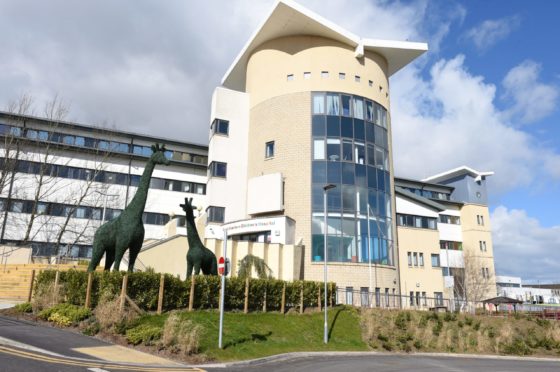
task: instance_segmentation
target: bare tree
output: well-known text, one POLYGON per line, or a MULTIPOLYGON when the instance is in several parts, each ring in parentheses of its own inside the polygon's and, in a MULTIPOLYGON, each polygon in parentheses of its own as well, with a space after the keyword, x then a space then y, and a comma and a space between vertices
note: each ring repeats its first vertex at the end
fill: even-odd
POLYGON ((455 293, 456 297, 465 300, 466 302, 476 304, 486 299, 496 295, 494 271, 490 259, 480 256, 469 250, 463 251, 464 269, 455 269, 452 273, 454 277, 455 287, 455 293))

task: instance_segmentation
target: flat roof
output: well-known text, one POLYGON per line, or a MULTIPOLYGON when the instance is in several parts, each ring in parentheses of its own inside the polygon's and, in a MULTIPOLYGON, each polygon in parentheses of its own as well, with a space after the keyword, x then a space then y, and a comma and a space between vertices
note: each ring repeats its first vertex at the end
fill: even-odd
POLYGON ((463 166, 458 167, 445 172, 440 173, 430 177, 424 179, 421 181, 427 182, 438 183, 464 175, 469 175, 474 178, 478 180, 483 177, 490 176, 494 175, 494 172, 489 171, 485 172, 481 172, 467 166, 463 165, 463 166))
POLYGON ((255 48, 267 41, 282 37, 300 35, 308 35, 319 36, 335 40, 355 48, 357 56, 364 51, 371 51, 381 55, 388 61, 388 76, 391 76, 428 50, 428 43, 402 41, 384 40, 369 38, 362 38, 348 31, 291 0, 278 0, 269 14, 253 34, 222 78, 221 85, 227 88, 239 91, 245 91, 246 75, 246 67, 249 58, 255 48))
POLYGON ((41 117, 17 114, 3 111, 0 111, 0 116, 8 117, 15 120, 21 118, 46 123, 51 123, 56 122, 57 127, 66 127, 66 128, 82 130, 86 132, 97 132, 102 134, 126 136, 129 137, 143 140, 153 142, 186 147, 190 147, 208 152, 208 146, 206 145, 191 143, 168 138, 158 137, 142 134, 94 126, 67 121, 61 120, 53 120, 41 117))

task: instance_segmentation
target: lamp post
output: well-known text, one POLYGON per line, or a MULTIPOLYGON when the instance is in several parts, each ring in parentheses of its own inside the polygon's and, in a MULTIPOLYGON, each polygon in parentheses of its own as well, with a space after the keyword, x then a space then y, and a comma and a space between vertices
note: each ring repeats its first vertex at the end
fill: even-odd
POLYGON ((328 327, 327 304, 327 244, 327 230, 328 226, 327 221, 327 191, 337 186, 333 184, 328 184, 323 187, 324 211, 324 343, 327 344, 328 342, 328 327))

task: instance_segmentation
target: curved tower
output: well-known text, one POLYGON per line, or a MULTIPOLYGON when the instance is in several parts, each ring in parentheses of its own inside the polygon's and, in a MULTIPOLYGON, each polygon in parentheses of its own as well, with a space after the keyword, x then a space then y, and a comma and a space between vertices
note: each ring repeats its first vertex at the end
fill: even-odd
POLYGON ((428 49, 426 44, 363 39, 289 1, 279 1, 271 13, 238 56, 214 93, 212 105, 212 124, 209 149, 208 220, 207 237, 221 224, 242 223, 250 228, 243 230, 243 238, 299 245, 303 256, 301 279, 323 280, 324 238, 327 233, 329 279, 339 286, 357 290, 369 288, 379 296, 398 292, 397 256, 394 241, 395 222, 389 100, 389 77, 428 49), (325 185, 331 185, 327 195, 327 227, 323 201, 325 185))

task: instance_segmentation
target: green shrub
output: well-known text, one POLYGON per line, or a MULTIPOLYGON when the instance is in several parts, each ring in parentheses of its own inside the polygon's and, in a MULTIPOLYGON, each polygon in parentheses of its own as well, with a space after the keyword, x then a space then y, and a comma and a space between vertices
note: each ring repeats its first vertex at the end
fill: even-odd
POLYGON ((423 344, 421 340, 415 340, 413 344, 416 349, 419 350, 423 348, 423 344))
POLYGON ((17 304, 14 308, 16 312, 21 313, 31 313, 32 311, 32 307, 31 303, 27 302, 19 304, 17 304))
MULTIPOLYGON (((279 310, 281 306, 282 288, 286 286, 286 308, 299 306, 301 299, 301 288, 305 307, 317 306, 319 289, 323 292, 323 283, 319 282, 303 281, 288 282, 274 279, 251 279, 249 289, 249 310, 259 311, 263 309, 264 298, 266 293, 267 310, 279 310)), ((128 273, 127 295, 141 308, 148 311, 153 311, 157 309, 160 274, 151 272, 128 273)), ((66 302, 76 305, 83 306, 85 301, 88 273, 84 271, 68 270, 59 274, 59 283, 62 288, 60 298, 66 297, 66 302)), ((124 272, 105 271, 92 273, 91 305, 95 308, 103 296, 115 297, 120 295, 124 272)), ((191 284, 191 277, 184 281, 169 274, 165 274, 163 308, 166 311, 188 307, 191 284)), ((195 300, 193 305, 195 309, 213 309, 218 308, 220 285, 221 279, 216 276, 201 276, 195 278, 195 300)), ((225 308, 231 310, 244 308, 245 280, 235 277, 226 279, 226 285, 225 308)), ((56 271, 52 270, 45 270, 38 273, 34 291, 38 295, 52 291, 51 287, 54 282, 56 271)), ((335 297, 333 282, 328 284, 328 303, 335 297)), ((324 301, 324 293, 322 293, 322 301, 324 301)))
POLYGON ((383 342, 382 345, 383 348, 388 351, 392 351, 394 349, 394 345, 391 342, 387 341, 388 342, 383 342))
POLYGON ((446 322, 455 321, 457 320, 457 316, 456 313, 452 312, 446 312, 443 318, 444 321, 446 322))
POLYGON ((386 336, 380 333, 381 334, 378 334, 377 338, 381 341, 385 342, 389 341, 389 338, 386 336))
POLYGON ((126 330, 126 339, 130 344, 137 345, 141 343, 145 345, 151 345, 161 338, 162 331, 161 327, 148 324, 141 324, 133 328, 126 330))
POLYGON ((437 322, 436 323, 432 329, 432 332, 434 336, 439 336, 443 328, 443 324, 442 320, 438 318, 437 322))
POLYGON ((85 308, 70 304, 66 303, 62 303, 54 306, 50 308, 42 310, 38 315, 41 319, 50 321, 62 326, 68 326, 74 324, 76 324, 84 319, 89 318, 92 314, 90 310, 85 308))
POLYGON ((536 324, 544 328, 550 328, 551 324, 551 322, 550 321, 546 319, 536 318, 536 324))
POLYGON ((481 325, 480 321, 476 321, 478 322, 474 323, 473 328, 476 332, 477 331, 479 330, 481 325))
POLYGON ((427 315, 423 314, 420 318, 418 326, 421 328, 425 328, 427 325, 429 318, 427 315))
POLYGON ((411 314, 407 312, 402 311, 397 314, 397 316, 394 322, 396 327, 401 330, 406 330, 408 325, 407 323, 411 320, 411 314))
POLYGON ((459 320, 457 324, 459 328, 463 328, 464 326, 464 325, 463 321, 459 320))
POLYGON ((469 326, 472 326, 473 322, 473 318, 471 317, 466 316, 465 319, 465 324, 469 326))
POLYGON ((511 342, 502 344, 502 349, 505 354, 518 355, 530 355, 532 352, 530 347, 526 344, 524 340, 518 337, 517 337, 511 342))
POLYGON ((496 330, 491 326, 486 329, 487 330, 487 334, 489 338, 494 338, 496 335, 496 330))

